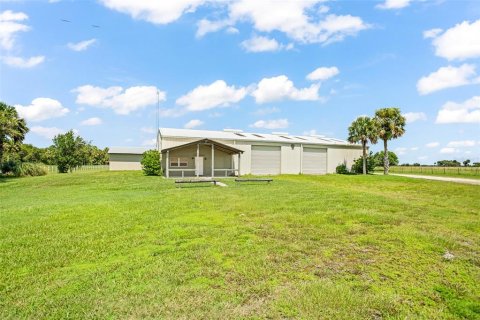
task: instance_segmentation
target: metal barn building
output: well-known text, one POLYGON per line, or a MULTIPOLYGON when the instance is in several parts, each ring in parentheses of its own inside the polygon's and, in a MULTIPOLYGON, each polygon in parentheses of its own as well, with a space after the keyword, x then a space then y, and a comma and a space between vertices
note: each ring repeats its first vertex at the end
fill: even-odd
MULTIPOLYGON (((162 155, 162 167, 166 177, 219 177, 243 175, 312 174, 319 174, 334 173, 336 166, 345 162, 349 168, 355 159, 362 156, 362 145, 351 144, 346 141, 322 136, 289 135, 285 133, 274 133, 270 134, 256 133, 247 133, 237 130, 211 131, 182 129, 160 128, 158 135, 159 150, 162 155)), ((120 155, 116 154, 110 161, 111 170, 133 169, 133 164, 119 166, 116 159, 121 159, 120 155)), ((110 153, 117 152, 119 148, 112 148, 110 153)), ((129 155, 127 159, 133 159, 133 155, 129 155)), ((141 169, 139 164, 135 168, 141 169)), ((137 156, 138 162, 141 158, 137 156)))
POLYGON ((109 147, 109 170, 141 170, 141 164, 142 154, 149 149, 144 148, 134 147, 109 147))

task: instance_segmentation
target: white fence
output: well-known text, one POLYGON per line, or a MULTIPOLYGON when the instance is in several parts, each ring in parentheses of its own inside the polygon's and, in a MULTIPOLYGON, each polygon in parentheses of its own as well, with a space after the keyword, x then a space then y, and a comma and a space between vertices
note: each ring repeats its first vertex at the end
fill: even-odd
MULTIPOLYGON (((73 169, 73 172, 78 172, 97 171, 108 171, 109 169, 109 165, 82 165, 84 166, 80 166, 73 169)), ((58 173, 58 169, 56 165, 37 164, 43 167, 47 170, 49 174, 54 174, 58 173)))

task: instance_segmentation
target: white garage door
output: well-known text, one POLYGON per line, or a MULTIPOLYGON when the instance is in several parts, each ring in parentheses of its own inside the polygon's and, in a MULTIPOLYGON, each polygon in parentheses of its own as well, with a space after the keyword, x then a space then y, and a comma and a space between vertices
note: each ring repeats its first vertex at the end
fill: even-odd
POLYGON ((326 174, 327 170, 327 150, 318 148, 303 148, 303 174, 326 174))
POLYGON ((281 148, 278 146, 252 146, 252 150, 251 167, 252 174, 257 175, 262 174, 273 175, 280 174, 281 162, 281 148))

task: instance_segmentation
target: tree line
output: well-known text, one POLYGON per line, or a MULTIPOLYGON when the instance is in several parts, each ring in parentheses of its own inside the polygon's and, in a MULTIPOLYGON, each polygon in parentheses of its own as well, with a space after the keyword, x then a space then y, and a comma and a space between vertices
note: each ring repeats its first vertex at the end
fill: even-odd
POLYGON ((50 147, 44 148, 36 147, 30 144, 24 144, 23 141, 29 130, 26 121, 19 116, 15 108, 0 101, 0 168, 3 173, 10 172, 17 172, 22 165, 26 163, 41 163, 49 165, 56 165, 59 172, 68 172, 83 165, 101 165, 108 164, 108 148, 101 149, 77 135, 71 130, 65 133, 55 136, 50 147))

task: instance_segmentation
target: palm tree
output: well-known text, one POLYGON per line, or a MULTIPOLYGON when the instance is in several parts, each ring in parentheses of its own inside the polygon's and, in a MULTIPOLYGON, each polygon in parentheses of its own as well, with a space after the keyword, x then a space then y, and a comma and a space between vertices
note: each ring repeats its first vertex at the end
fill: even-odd
POLYGON ((361 142, 363 150, 363 174, 367 174, 366 164, 367 154, 366 146, 369 141, 374 144, 377 142, 377 135, 378 131, 375 126, 375 122, 369 117, 365 116, 361 116, 354 120, 348 129, 349 133, 348 140, 349 142, 354 143, 361 142))
POLYGON ((374 120, 376 124, 377 129, 378 137, 383 140, 384 144, 384 174, 388 176, 389 166, 388 150, 387 141, 389 140, 398 138, 402 136, 405 132, 406 119, 402 116, 399 108, 395 108, 384 108, 376 110, 374 120))
POLYGON ((19 117, 17 112, 15 108, 4 103, 0 101, 0 163, 3 158, 3 154, 7 146, 13 147, 14 149, 18 147, 24 139, 26 134, 28 130, 25 120, 19 117))

